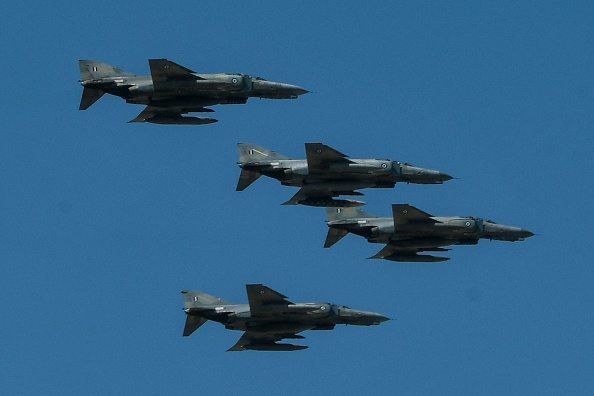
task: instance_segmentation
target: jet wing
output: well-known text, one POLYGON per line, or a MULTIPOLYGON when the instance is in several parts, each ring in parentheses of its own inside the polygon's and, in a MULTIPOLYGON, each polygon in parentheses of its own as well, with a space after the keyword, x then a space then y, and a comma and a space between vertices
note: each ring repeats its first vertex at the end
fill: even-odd
POLYGON ((435 223, 436 222, 431 215, 416 208, 410 205, 406 204, 393 204, 392 207, 394 222, 395 225, 400 225, 405 224, 411 221, 414 222, 423 222, 423 221, 435 223))
MULTIPOLYGON (((310 197, 306 189, 302 188, 300 188, 298 192, 290 199, 282 204, 283 205, 296 205, 300 203, 298 202, 305 200, 310 197)), ((328 197, 330 198, 333 196, 330 194, 328 194, 328 197)))
MULTIPOLYGON (((303 201, 310 199, 328 200, 332 200, 332 198, 342 195, 358 196, 362 196, 363 194, 352 189, 344 189, 336 190, 330 187, 322 188, 319 185, 314 188, 312 184, 308 187, 303 187, 290 199, 281 205, 296 205, 303 201)), ((315 206, 327 206, 325 202, 321 202, 321 204, 315 206)), ((365 188, 365 185, 362 185, 358 188, 365 188)), ((319 184, 323 186, 324 182, 319 184)))
POLYGON ((177 113, 173 111, 173 112, 169 110, 165 112, 160 108, 148 106, 134 119, 129 121, 129 123, 142 122, 146 122, 147 120, 159 115, 160 114, 165 114, 181 116, 181 113, 177 113))
POLYGON ((308 170, 310 174, 321 173, 327 172, 329 163, 336 162, 350 163, 351 161, 347 159, 347 155, 344 154, 328 146, 321 143, 305 143, 307 164, 308 164, 308 170))
POLYGON ((279 344, 276 342, 286 338, 295 339, 301 339, 305 338, 294 333, 278 334, 246 331, 235 345, 231 347, 228 351, 258 350, 263 351, 288 351, 306 349, 308 346, 288 344, 279 344))
POLYGON ((248 284, 246 286, 251 315, 253 316, 257 316, 262 313, 264 306, 269 304, 280 305, 289 305, 294 304, 286 299, 287 297, 261 284, 248 284))
MULTIPOLYGON (((216 122, 218 121, 212 118, 190 117, 183 117, 182 114, 187 114, 186 110, 179 108, 164 108, 151 106, 147 106, 135 119, 129 121, 129 123, 146 122, 160 124, 174 124, 197 125, 208 124, 216 122)), ((197 108, 191 110, 195 112, 211 110, 209 109, 201 109, 197 108)))
POLYGON ((400 262, 439 262, 448 260, 450 259, 447 257, 417 254, 420 252, 425 251, 447 251, 450 249, 438 248, 440 247, 430 248, 406 248, 398 247, 387 243, 387 245, 375 255, 368 259, 382 259, 400 262))
POLYGON ((178 80, 181 79, 190 79, 195 80, 203 78, 195 75, 195 72, 167 59, 149 59, 149 64, 154 87, 155 91, 167 88, 162 85, 169 80, 174 79, 178 80))

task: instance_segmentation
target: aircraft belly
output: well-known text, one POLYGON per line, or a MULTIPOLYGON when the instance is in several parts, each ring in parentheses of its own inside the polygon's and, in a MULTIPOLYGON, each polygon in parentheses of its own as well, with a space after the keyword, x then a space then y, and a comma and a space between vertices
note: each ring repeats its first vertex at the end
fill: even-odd
POLYGON ((314 325, 310 323, 297 322, 285 321, 271 322, 265 322, 247 323, 246 331, 254 332, 259 333, 296 333, 311 329, 314 325))
POLYGON ((304 183, 303 187, 309 190, 314 191, 351 191, 371 187, 375 184, 373 182, 365 181, 354 181, 350 179, 340 180, 319 180, 313 181, 310 179, 304 179, 304 183))

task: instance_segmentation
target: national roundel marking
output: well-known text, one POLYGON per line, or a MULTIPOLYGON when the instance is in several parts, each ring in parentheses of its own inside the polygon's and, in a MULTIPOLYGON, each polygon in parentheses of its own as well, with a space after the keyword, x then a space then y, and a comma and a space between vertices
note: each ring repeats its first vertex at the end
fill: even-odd
POLYGON ((237 78, 232 78, 232 83, 234 83, 234 84, 238 82, 237 78))
POLYGON ((470 221, 466 221, 465 224, 465 226, 469 227, 471 224, 471 222, 470 221))
POLYGON ((327 308, 324 306, 322 306, 319 308, 323 311, 327 308))
POLYGON ((387 169, 387 164, 383 163, 381 164, 381 168, 385 169, 386 167, 387 169))

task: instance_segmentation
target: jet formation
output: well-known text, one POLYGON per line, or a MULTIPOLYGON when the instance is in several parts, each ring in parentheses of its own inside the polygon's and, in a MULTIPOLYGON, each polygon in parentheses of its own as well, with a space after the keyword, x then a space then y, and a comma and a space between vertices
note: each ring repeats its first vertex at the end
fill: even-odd
POLYGON ((407 204, 392 204, 392 210, 393 216, 388 218, 380 218, 355 208, 326 208, 329 228, 324 247, 329 248, 349 233, 365 237, 371 243, 382 243, 387 245, 370 259, 382 259, 400 262, 437 262, 450 260, 446 257, 429 255, 419 255, 420 252, 442 252, 449 251, 443 246, 458 245, 476 245, 480 239, 508 241, 521 241, 534 235, 533 233, 521 228, 498 224, 491 221, 473 217, 436 217, 407 204))
POLYGON ((261 284, 246 284, 248 304, 234 304, 198 291, 182 291, 186 318, 183 336, 189 336, 207 321, 211 320, 225 325, 226 329, 244 331, 243 337, 227 351, 257 350, 262 351, 292 351, 306 349, 306 345, 299 345, 277 342, 286 339, 304 339, 298 333, 308 330, 333 330, 336 324, 371 326, 379 324, 389 319, 385 316, 375 313, 357 310, 328 303, 293 303, 287 300, 287 297, 261 284))
POLYGON ((123 98, 127 103, 140 104, 148 106, 131 122, 146 122, 158 124, 175 124, 198 125, 214 123, 216 119, 204 117, 185 117, 181 115, 193 112, 211 113, 215 111, 207 107, 220 104, 245 104, 250 97, 277 99, 294 99, 309 92, 297 85, 268 81, 258 77, 253 77, 243 74, 199 74, 167 59, 149 59, 151 76, 138 76, 101 62, 90 60, 80 60, 79 64, 83 89, 79 110, 86 110, 106 93, 123 98))
MULTIPOLYGON (((238 143, 240 175, 236 190, 243 191, 263 175, 278 180, 282 185, 299 187, 298 192, 284 204, 326 207, 328 231, 324 247, 329 248, 350 233, 365 237, 369 242, 386 245, 371 258, 402 262, 444 262, 450 258, 420 252, 449 252, 448 245, 476 245, 480 239, 520 241, 535 235, 527 230, 473 217, 436 217, 407 204, 392 204, 392 217, 381 218, 357 209, 365 202, 349 199, 334 199, 341 196, 364 196, 359 190, 367 188, 394 188, 396 183, 441 184, 453 178, 449 174, 388 159, 354 159, 322 143, 305 143, 306 159, 293 159, 253 144, 238 143)), ((274 82, 242 74, 200 74, 166 59, 149 59, 150 76, 138 76, 107 64, 91 60, 79 60, 83 91, 79 110, 86 110, 106 93, 123 98, 128 103, 145 105, 144 110, 130 122, 146 122, 160 124, 202 125, 217 122, 215 118, 184 116, 189 113, 212 113, 210 106, 222 104, 246 104, 249 98, 295 99, 309 91, 296 85, 274 82)), ((369 326, 377 325, 389 319, 381 314, 357 310, 329 303, 293 303, 285 296, 261 284, 246 284, 248 304, 234 304, 198 291, 182 291, 186 320, 182 336, 189 336, 209 320, 223 324, 226 329, 244 331, 243 335, 229 351, 257 350, 262 351, 292 351, 306 349, 307 346, 279 342, 285 339, 304 339, 299 333, 308 330, 333 330, 337 324, 369 326)))
POLYGON ((365 205, 362 201, 354 200, 332 199, 340 195, 361 196, 364 194, 355 190, 366 188, 393 188, 397 182, 424 184, 440 184, 451 179, 450 175, 434 170, 416 167, 409 164, 391 160, 365 159, 351 159, 346 155, 322 143, 305 143, 306 159, 292 159, 256 145, 240 143, 238 147, 241 172, 236 191, 242 191, 263 175, 276 179, 283 185, 300 187, 299 191, 283 205, 302 205, 326 207, 355 207, 365 205))

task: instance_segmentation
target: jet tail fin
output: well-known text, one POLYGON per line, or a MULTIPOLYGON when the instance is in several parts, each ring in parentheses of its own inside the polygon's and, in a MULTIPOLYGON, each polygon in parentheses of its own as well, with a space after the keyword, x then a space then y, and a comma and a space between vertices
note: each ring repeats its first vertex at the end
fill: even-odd
POLYGON ((245 189, 257 180, 261 175, 259 172, 246 170, 247 169, 242 169, 241 172, 236 189, 236 191, 242 191, 245 189))
POLYGON ((253 162, 258 162, 276 160, 285 160, 290 158, 282 155, 270 150, 261 147, 253 144, 238 143, 239 161, 241 164, 253 162))
POLYGON ((184 300, 184 307, 185 309, 205 307, 216 305, 231 305, 231 303, 229 302, 202 292, 196 291, 182 291, 183 296, 184 300))
POLYGON ((377 216, 368 213, 362 210, 356 208, 350 207, 327 207, 326 209, 327 217, 328 221, 343 220, 363 218, 377 218, 377 216))
POLYGON ((123 70, 104 63, 92 60, 79 60, 79 65, 81 76, 82 81, 113 77, 135 77, 135 75, 127 72, 123 70))
POLYGON ((85 110, 88 108, 103 96, 106 93, 102 90, 84 87, 82 96, 79 108, 79 110, 85 110))

